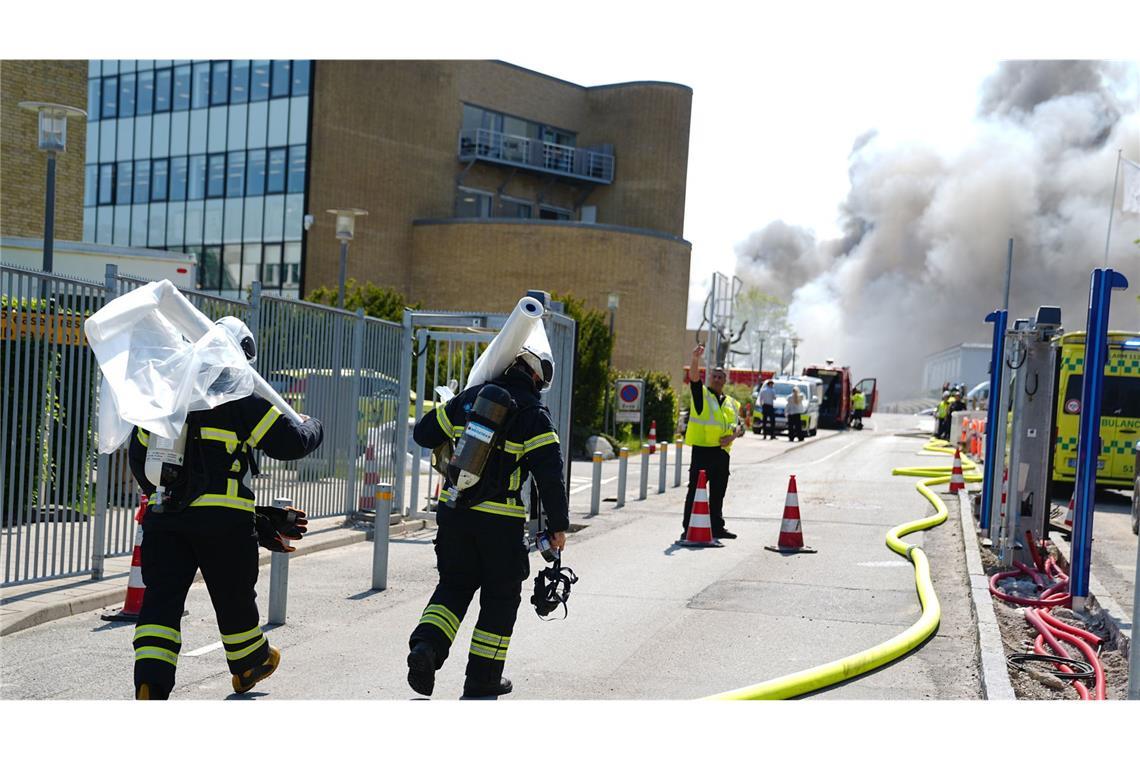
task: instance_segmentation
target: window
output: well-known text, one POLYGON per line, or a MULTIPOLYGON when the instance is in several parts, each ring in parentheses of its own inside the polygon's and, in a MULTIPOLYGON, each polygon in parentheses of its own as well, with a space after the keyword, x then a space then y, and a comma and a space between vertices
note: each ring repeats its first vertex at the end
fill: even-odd
POLYGON ((115 164, 100 164, 99 170, 98 205, 112 205, 115 201, 115 164))
POLYGON ((310 71, 311 63, 307 60, 293 61, 292 68, 292 96, 305 96, 309 95, 310 80, 310 71))
POLYGON ((269 107, 269 119, 267 139, 267 146, 272 147, 288 145, 289 125, 289 110, 290 101, 286 99, 277 99, 270 102, 269 107))
POLYGON ((151 168, 151 201, 166 201, 168 196, 168 179, 169 165, 167 159, 161 159, 152 161, 151 168))
POLYGON ((225 245, 223 251, 222 289, 229 290, 235 290, 240 288, 242 246, 238 245, 225 245))
POLYGON ((140 116, 135 118, 134 141, 134 152, 132 157, 136 159, 152 157, 151 151, 152 141, 152 116, 140 116))
POLYGON ((211 67, 211 83, 210 106, 225 105, 228 100, 230 86, 229 79, 229 61, 219 61, 213 63, 211 67))
POLYGON ((138 74, 136 113, 141 116, 151 114, 153 110, 154 94, 154 71, 143 71, 138 74))
POLYGON ((150 162, 146 161, 135 162, 134 193, 133 198, 136 203, 146 203, 150 196, 150 162))
POLYGON ((278 60, 272 62, 272 78, 271 97, 275 98, 289 96, 291 85, 290 61, 286 60, 278 60))
POLYGON ((306 147, 303 145, 289 147, 289 160, 287 186, 287 192, 292 193, 303 193, 305 188, 305 179, 306 147))
POLYGON ((118 90, 118 77, 105 77, 102 81, 101 112, 101 118, 105 119, 116 118, 117 114, 118 90))
POLYGON ((506 218, 532 218, 533 210, 532 204, 528 201, 515 199, 506 197, 502 197, 499 202, 496 216, 506 218))
POLYGON ((207 107, 209 105, 210 91, 210 64, 205 62, 193 64, 192 108, 199 108, 207 107))
POLYGON ((171 110, 171 101, 172 69, 162 69, 154 72, 154 110, 156 113, 163 112, 167 112, 171 110))
POLYGON ((250 101, 260 101, 268 99, 270 92, 270 62, 266 60, 253 61, 251 69, 251 78, 250 101))
POLYGON ((259 278, 261 266, 262 246, 259 244, 248 244, 243 247, 241 263, 242 285, 246 287, 259 278))
POLYGON ((171 119, 170 114, 158 114, 153 117, 151 140, 151 155, 157 157, 164 157, 168 155, 171 135, 170 123, 171 119))
POLYGON ((98 197, 98 183, 99 167, 95 164, 87 164, 85 168, 84 199, 84 206, 92 206, 96 205, 98 197))
POLYGON ((199 200, 205 197, 206 183, 206 156, 202 155, 189 156, 188 195, 188 200, 199 200))
POLYGON ((279 287, 281 282, 281 270, 282 248, 282 244, 270 244, 264 246, 263 253, 263 262, 261 279, 263 286, 272 287, 279 287))
POLYGON ((99 119, 101 108, 100 103, 101 79, 91 79, 88 83, 88 102, 87 111, 90 116, 89 123, 99 119))
POLYGON ((246 149, 248 105, 231 105, 228 110, 226 148, 230 150, 246 149))
POLYGON ((120 75, 118 114, 119 118, 132 116, 135 114, 136 86, 136 74, 120 75))
POLYGON ((209 290, 218 290, 220 286, 221 246, 206 246, 202 252, 199 261, 199 284, 202 289, 209 290))
POLYGON ((572 212, 566 209, 544 206, 540 206, 539 218, 551 220, 572 220, 572 212))
POLYGON ((248 61, 233 61, 230 82, 230 104, 239 104, 248 102, 249 98, 249 84, 250 66, 248 61))
POLYGON ((472 190, 460 187, 457 191, 457 195, 455 215, 461 218, 471 218, 490 217, 492 195, 486 192, 472 190))
MULTIPOLYGON (((1140 417, 1140 377, 1111 375, 1105 375, 1102 388, 1101 417, 1117 417, 1136 418, 1140 417)), ((1063 407, 1065 414, 1075 414, 1069 411, 1068 402, 1074 400, 1080 403, 1082 395, 1083 375, 1070 375, 1065 396, 1066 403, 1063 407)))
POLYGON ((265 192, 268 194, 281 193, 285 191, 286 169, 286 150, 282 148, 270 150, 268 154, 268 162, 266 186, 265 192))
POLYGON ((298 242, 285 244, 283 254, 282 279, 281 283, 283 288, 290 289, 295 289, 299 288, 301 274, 300 270, 301 260, 301 244, 298 242))
POLYGON ((169 199, 172 201, 182 201, 186 199, 187 195, 187 185, 188 163, 187 157, 175 157, 170 160, 170 178, 169 199))
POLYGON ((261 195, 265 193, 266 166, 266 153, 264 149, 248 151, 247 166, 246 195, 261 195))
POLYGON ((191 72, 189 66, 180 66, 174 69, 173 78, 173 110, 177 111, 181 111, 189 109, 191 104, 191 72))
POLYGON ((132 199, 133 175, 131 160, 118 163, 117 172, 117 180, 115 197, 117 203, 126 204, 131 203, 132 199))
POLYGON ((132 207, 124 205, 115 208, 114 213, 113 234, 112 238, 109 242, 115 245, 128 246, 130 243, 132 207))
POLYGON ((239 197, 243 196, 244 192, 245 178, 245 151, 233 151, 228 154, 226 185, 226 196, 230 198, 239 197))
POLYGON ((224 196, 225 182, 225 154, 212 154, 207 157, 207 165, 206 198, 218 198, 224 196))

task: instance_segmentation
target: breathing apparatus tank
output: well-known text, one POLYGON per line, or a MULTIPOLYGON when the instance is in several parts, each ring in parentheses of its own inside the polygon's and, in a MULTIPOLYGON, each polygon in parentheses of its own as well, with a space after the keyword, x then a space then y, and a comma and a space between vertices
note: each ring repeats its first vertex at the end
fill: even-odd
POLYGON ((469 489, 478 483, 491 453, 502 436, 510 413, 516 406, 509 392, 500 386, 488 384, 481 389, 469 414, 464 432, 448 465, 448 478, 460 492, 469 489))
POLYGON ((151 511, 158 513, 169 511, 167 506, 171 496, 168 492, 181 479, 189 426, 185 424, 178 439, 171 439, 151 434, 148 443, 145 464, 145 476, 156 489, 148 504, 151 511))

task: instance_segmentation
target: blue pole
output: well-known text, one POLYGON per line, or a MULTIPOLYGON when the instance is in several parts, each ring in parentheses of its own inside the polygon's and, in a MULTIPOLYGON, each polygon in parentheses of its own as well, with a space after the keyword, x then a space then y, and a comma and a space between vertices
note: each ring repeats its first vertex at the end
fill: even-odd
POLYGON ((1098 458, 1101 452, 1100 427, 1104 371, 1108 358, 1107 332, 1112 290, 1128 288, 1127 278, 1111 269, 1098 269, 1092 272, 1084 356, 1076 476, 1074 490, 1074 513, 1070 565, 1070 592, 1073 598, 1072 608, 1082 612, 1088 594, 1098 458))
POLYGON ((990 367, 990 400, 987 414, 981 510, 979 517, 979 527, 984 532, 988 532, 992 510, 992 486, 995 481, 996 461, 999 455, 1004 459, 1004 451, 999 454, 996 450, 999 437, 996 433, 998 424, 1005 425, 1004 411, 999 415, 998 407, 1004 407, 1003 399, 1004 349, 1008 311, 1003 309, 994 311, 987 315, 984 321, 994 323, 990 367))

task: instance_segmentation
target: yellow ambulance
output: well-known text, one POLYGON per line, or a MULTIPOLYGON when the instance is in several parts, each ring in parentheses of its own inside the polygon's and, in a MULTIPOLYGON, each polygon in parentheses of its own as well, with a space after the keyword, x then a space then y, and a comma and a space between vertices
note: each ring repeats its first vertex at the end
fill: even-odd
MULTIPOLYGON (((1097 462, 1097 486, 1132 488, 1135 475, 1135 447, 1140 438, 1140 333, 1109 331, 1108 336, 1108 361, 1105 369, 1100 422, 1101 449, 1097 462)), ((1075 482, 1086 333, 1081 331, 1066 334, 1054 340, 1060 351, 1060 370, 1057 388, 1056 429, 1052 477, 1055 482, 1075 482)))

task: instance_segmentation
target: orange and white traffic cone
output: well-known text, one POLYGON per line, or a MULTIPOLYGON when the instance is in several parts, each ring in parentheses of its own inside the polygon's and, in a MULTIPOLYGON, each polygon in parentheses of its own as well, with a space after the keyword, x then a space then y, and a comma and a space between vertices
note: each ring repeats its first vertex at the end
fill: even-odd
POLYGON ((949 488, 949 493, 954 494, 965 489, 965 485, 960 454, 960 450, 956 447, 955 451, 949 488))
POLYGON ((707 547, 724 547, 721 543, 713 537, 712 532, 707 492, 707 478, 705 470, 700 470, 698 476, 688 528, 685 537, 677 543, 681 546, 696 548, 707 547))
POLYGON ((127 591, 123 607, 116 613, 108 615, 101 615, 102 620, 115 622, 136 622, 141 609, 145 588, 141 572, 141 546, 143 539, 143 531, 142 522, 146 511, 148 500, 146 494, 140 494, 140 506, 135 518, 138 525, 134 541, 132 559, 127 591))
POLYGON ((648 441, 650 447, 649 452, 650 454, 654 454, 656 450, 656 425, 655 420, 651 422, 651 427, 649 432, 648 441))
POLYGON ((764 547, 768 550, 781 553, 817 553, 815 549, 804 545, 798 503, 798 494, 795 476, 790 475, 781 528, 777 545, 764 547))
POLYGON ((1072 496, 1068 505, 1064 519, 1064 526, 1071 532, 1073 528, 1073 522, 1075 503, 1075 496, 1072 496))

